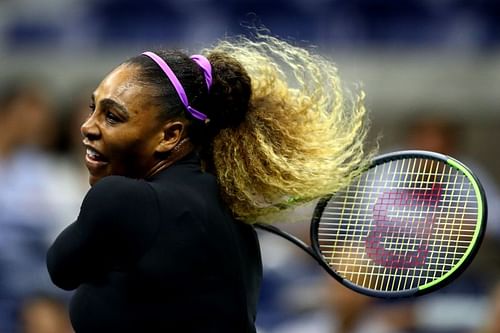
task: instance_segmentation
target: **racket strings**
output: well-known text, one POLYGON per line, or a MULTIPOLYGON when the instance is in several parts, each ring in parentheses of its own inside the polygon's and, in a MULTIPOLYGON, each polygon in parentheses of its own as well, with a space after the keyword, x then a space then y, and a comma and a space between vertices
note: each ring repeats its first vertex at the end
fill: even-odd
POLYGON ((416 288, 440 278, 458 264, 471 245, 478 220, 478 205, 473 186, 463 173, 443 162, 428 158, 414 158, 390 161, 374 167, 360 177, 354 184, 332 197, 326 206, 318 225, 318 241, 320 250, 326 262, 341 276, 362 287, 383 291, 397 291, 416 288))

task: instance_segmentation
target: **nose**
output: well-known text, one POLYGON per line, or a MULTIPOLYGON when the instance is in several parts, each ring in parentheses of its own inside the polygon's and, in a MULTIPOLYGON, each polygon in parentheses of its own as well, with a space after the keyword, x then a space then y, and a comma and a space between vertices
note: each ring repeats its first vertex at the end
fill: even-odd
POLYGON ((88 139, 90 140, 94 140, 98 138, 100 134, 100 131, 98 126, 96 122, 95 115, 95 111, 93 114, 89 116, 86 120, 81 126, 81 133, 83 137, 88 139))

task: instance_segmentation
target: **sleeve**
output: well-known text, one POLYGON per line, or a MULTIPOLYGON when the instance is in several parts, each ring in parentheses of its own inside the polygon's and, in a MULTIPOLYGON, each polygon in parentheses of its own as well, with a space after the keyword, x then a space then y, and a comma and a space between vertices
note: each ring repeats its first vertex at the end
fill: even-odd
POLYGON ((49 274, 54 284, 63 289, 70 290, 77 288, 82 282, 89 282, 102 277, 105 273, 138 259, 149 247, 158 231, 160 221, 157 197, 152 188, 147 182, 118 176, 110 176, 102 179, 91 188, 84 199, 77 220, 62 231, 50 248, 47 254, 47 266, 49 274))

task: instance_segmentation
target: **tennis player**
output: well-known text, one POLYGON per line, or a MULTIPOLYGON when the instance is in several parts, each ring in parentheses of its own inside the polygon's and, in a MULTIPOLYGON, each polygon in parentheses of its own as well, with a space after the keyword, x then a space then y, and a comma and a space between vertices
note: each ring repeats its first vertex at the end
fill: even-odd
POLYGON ((81 127, 91 188, 84 199, 78 219, 60 234, 48 252, 47 265, 53 282, 65 290, 76 290, 70 305, 71 320, 76 333, 123 332, 171 332, 236 333, 255 332, 256 309, 262 272, 259 244, 251 223, 271 214, 331 192, 348 183, 369 160, 362 148, 366 132, 363 96, 351 97, 343 92, 335 66, 323 58, 267 35, 250 40, 243 38, 232 41, 223 41, 199 55, 189 56, 177 51, 146 52, 126 61, 108 74, 93 93, 89 117, 81 127))

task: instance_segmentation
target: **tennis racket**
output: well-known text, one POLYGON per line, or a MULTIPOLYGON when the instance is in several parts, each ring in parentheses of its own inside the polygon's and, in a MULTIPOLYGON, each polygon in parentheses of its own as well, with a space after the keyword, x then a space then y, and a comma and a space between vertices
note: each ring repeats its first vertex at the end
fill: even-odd
POLYGON ((343 190, 321 199, 316 206, 310 228, 311 246, 272 225, 257 223, 257 227, 286 238, 310 254, 327 272, 344 285, 365 295, 386 298, 395 298, 421 295, 445 286, 462 272, 474 257, 480 245, 486 224, 487 208, 485 195, 479 180, 464 164, 448 156, 426 151, 401 151, 380 156, 374 159, 370 167, 343 190))

